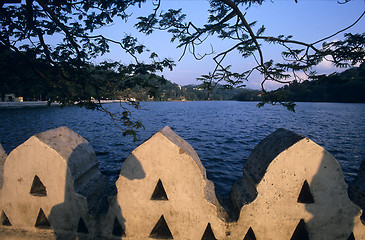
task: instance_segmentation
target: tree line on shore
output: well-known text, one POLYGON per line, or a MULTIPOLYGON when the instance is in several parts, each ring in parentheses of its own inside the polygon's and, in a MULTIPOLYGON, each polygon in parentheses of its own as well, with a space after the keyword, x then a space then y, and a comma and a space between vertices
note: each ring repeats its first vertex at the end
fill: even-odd
MULTIPOLYGON (((291 83, 268 93, 275 95, 275 98, 290 102, 324 102, 365 103, 365 63, 363 63, 358 67, 353 67, 341 73, 334 73, 327 76, 325 75, 318 76, 314 79, 306 80, 302 82, 294 81, 291 83)), ((176 84, 169 82, 159 90, 162 95, 159 100, 206 100, 207 93, 206 90, 196 85, 191 85, 180 87, 176 84)), ((240 89, 226 89, 222 86, 218 85, 216 89, 208 96, 210 96, 209 100, 226 100, 249 101, 263 101, 262 91, 246 88, 240 89)))
MULTIPOLYGON (((119 98, 129 99, 133 99, 141 101, 191 101, 214 100, 262 101, 262 95, 260 90, 256 90, 244 88, 242 89, 237 88, 227 89, 222 85, 218 85, 212 90, 205 89, 203 85, 189 85, 181 86, 156 75, 143 75, 139 74, 138 76, 129 76, 128 81, 124 78, 119 80, 121 84, 126 85, 117 92, 114 91, 109 94, 105 91, 104 99, 113 99, 117 94, 119 98), (129 87, 127 82, 132 82, 135 78, 146 83, 144 86, 131 84, 129 87)), ((365 63, 362 63, 359 67, 355 67, 340 73, 318 76, 314 79, 306 80, 302 82, 295 81, 276 90, 269 92, 284 101, 301 102, 365 102, 365 63)), ((9 50, 4 48, 0 50, 0 76, 2 80, 0 91, 1 98, 4 99, 5 94, 14 93, 17 97, 21 96, 27 101, 40 100, 55 99, 55 95, 62 94, 59 90, 42 79, 29 67, 25 63, 21 64, 21 60, 9 50)), ((116 74, 110 69, 105 69, 98 66, 89 65, 87 71, 92 72, 96 79, 105 79, 117 81, 120 75, 116 74)), ((67 85, 68 91, 77 95, 81 94, 79 85, 67 85)), ((33 64, 37 64, 38 68, 43 68, 47 73, 49 66, 41 61, 35 59, 33 64)), ((88 88, 89 94, 92 94, 92 89, 98 81, 95 81, 89 86, 83 86, 82 89, 88 88)), ((48 77, 53 77, 50 72, 48 77)))
POLYGON ((362 63, 359 67, 355 67, 347 70, 341 73, 334 73, 327 76, 323 75, 319 76, 312 80, 307 80, 301 83, 294 81, 290 84, 282 87, 275 91, 276 93, 281 95, 290 101, 299 102, 348 102, 365 103, 365 63, 362 63))
MULTIPOLYGON (((365 103, 365 63, 363 63, 358 67, 351 68, 341 73, 334 73, 327 76, 325 75, 318 76, 313 79, 306 80, 302 82, 295 81, 269 93, 277 96, 275 97, 283 101, 300 102, 324 102, 365 103)), ((259 90, 243 90, 242 92, 232 98, 235 100, 244 101, 249 101, 251 100, 258 101, 262 100, 259 90)))
MULTIPOLYGON (((228 90, 223 88, 223 86, 218 86, 214 89, 209 91, 200 85, 194 85, 180 86, 165 79, 157 75, 145 74, 123 74, 106 65, 94 65, 90 64, 86 65, 76 74, 69 74, 75 81, 65 84, 64 81, 57 81, 54 69, 47 63, 34 57, 28 57, 30 63, 24 62, 24 59, 4 46, 0 46, 0 79, 2 79, 0 90, 0 99, 4 99, 5 94, 13 94, 17 97, 23 97, 24 101, 46 101, 48 100, 57 101, 57 99, 68 99, 71 101, 88 100, 90 98, 105 100, 103 99, 120 99, 144 101, 180 101, 219 100, 232 100, 232 97, 241 91, 237 89, 228 90), (38 72, 35 71, 33 65, 40 69, 48 81, 40 77, 38 72), (111 83, 118 87, 112 88, 108 87, 111 83), (78 82, 76 77, 81 79, 78 82), (102 95, 98 94, 102 91, 102 95)), ((64 71, 71 71, 74 69, 67 69, 64 71)))

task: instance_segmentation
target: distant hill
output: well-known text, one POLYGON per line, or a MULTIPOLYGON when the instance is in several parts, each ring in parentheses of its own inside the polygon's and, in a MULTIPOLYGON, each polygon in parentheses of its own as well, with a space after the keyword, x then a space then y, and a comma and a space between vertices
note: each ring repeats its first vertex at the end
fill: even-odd
POLYGON ((359 67, 355 67, 347 70, 341 73, 337 73, 326 76, 321 76, 314 80, 309 81, 307 80, 301 83, 295 81, 292 83, 274 91, 284 97, 285 100, 296 102, 342 102, 365 103, 365 63, 362 63, 359 67))
MULTIPOLYGON (((164 84, 158 86, 157 93, 155 100, 166 101, 197 101, 208 100, 207 97, 208 95, 206 90, 202 88, 198 85, 189 85, 181 86, 177 84, 168 81, 164 84)), ((209 100, 214 100, 218 101, 227 100, 233 100, 233 97, 238 94, 242 90, 236 89, 224 89, 223 86, 218 85, 209 95, 209 100)))
POLYGON ((139 101, 197 101, 212 100, 216 101, 229 100, 233 100, 233 97, 242 91, 238 89, 224 89, 222 85, 217 85, 213 91, 209 93, 209 99, 207 99, 208 94, 207 91, 198 85, 188 85, 182 86, 157 76, 152 77, 147 75, 143 76, 139 75, 138 78, 143 79, 148 79, 152 89, 138 88, 140 87, 128 89, 120 95, 127 96, 131 99, 135 99, 139 101))
POLYGON ((234 96, 233 95, 233 100, 242 101, 261 101, 261 92, 260 90, 246 89, 241 89, 239 93, 234 96))

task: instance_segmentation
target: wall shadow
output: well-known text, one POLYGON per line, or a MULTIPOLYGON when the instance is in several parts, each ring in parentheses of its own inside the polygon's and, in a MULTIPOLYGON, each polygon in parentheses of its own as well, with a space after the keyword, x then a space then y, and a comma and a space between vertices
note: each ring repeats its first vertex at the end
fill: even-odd
MULTIPOLYGON (((68 160, 68 168, 66 172, 64 202, 53 207, 48 217, 49 223, 49 228, 53 229, 57 240, 90 239, 90 238, 101 239, 123 239, 125 236, 125 220, 122 213, 122 210, 118 204, 116 186, 110 186, 110 182, 106 188, 104 181, 107 181, 107 177, 101 174, 97 166, 91 166, 88 170, 81 174, 76 170, 87 166, 79 166, 78 159, 80 155, 85 151, 83 144, 76 147, 71 154, 68 160), (85 207, 85 197, 88 204, 85 207), (115 188, 115 192, 110 190, 115 188)), ((136 157, 130 155, 128 163, 131 167, 132 171, 124 171, 123 176, 131 180, 136 179, 141 179, 145 177, 145 173, 142 166, 136 157)), ((91 153, 85 153, 87 156, 91 153)), ((83 159, 84 162, 88 162, 83 159)))
POLYGON ((291 239, 339 239, 350 240, 355 239, 353 234, 355 218, 358 216, 359 212, 357 208, 353 206, 347 194, 347 186, 345 182, 341 167, 338 163, 336 165, 331 161, 338 161, 325 150, 318 170, 310 183, 305 180, 298 198, 298 203, 305 204, 305 209, 312 214, 312 218, 307 222, 301 219, 296 228, 291 239), (334 234, 331 236, 323 236, 323 233, 334 234), (316 232, 311 231, 311 229, 316 229, 316 232))
MULTIPOLYGON (((254 213, 250 206, 246 209, 252 218, 263 216, 269 216, 264 213, 260 215, 260 211, 265 212, 265 206, 271 209, 270 201, 278 208, 277 212, 283 213, 282 217, 276 225, 283 223, 279 228, 284 226, 289 228, 282 236, 287 236, 291 240, 329 239, 355 240, 354 231, 358 232, 357 223, 360 210, 350 200, 347 193, 347 188, 340 164, 332 155, 310 140, 293 132, 283 129, 279 129, 257 144, 244 166, 243 173, 243 178, 232 187, 232 198, 236 207, 240 212, 240 217, 250 217, 242 211, 242 206, 253 202, 260 195, 257 191, 257 186, 262 183, 265 188, 260 188, 261 191, 269 191, 270 187, 275 187, 274 194, 258 198, 258 203, 253 205, 254 213), (262 178, 270 171, 266 182, 262 182, 262 178), (285 202, 278 202, 278 198, 285 200, 285 202), (288 198, 281 194, 289 194, 288 198), (275 161, 274 165, 270 166, 275 161)), ((274 215, 276 209, 272 208, 273 212, 269 211, 266 213, 276 217, 275 222, 280 215, 274 215)), ((255 222, 254 224, 265 229, 265 220, 261 223, 255 222)))
POLYGON ((139 180, 144 179, 146 175, 144 170, 141 164, 137 158, 135 157, 133 153, 128 156, 127 160, 123 163, 122 168, 120 174, 121 175, 129 179, 129 180, 133 180, 137 179, 139 180))
POLYGON ((0 189, 2 189, 3 183, 4 166, 7 156, 7 155, 0 142, 0 189))

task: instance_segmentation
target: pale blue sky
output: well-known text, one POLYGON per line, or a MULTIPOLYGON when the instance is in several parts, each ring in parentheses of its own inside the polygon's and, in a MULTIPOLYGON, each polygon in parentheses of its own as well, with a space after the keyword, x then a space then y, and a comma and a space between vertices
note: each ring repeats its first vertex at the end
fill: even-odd
MULTIPOLYGON (((293 0, 273 0, 273 2, 269 1, 260 6, 254 6, 247 10, 246 18, 248 22, 257 20, 256 31, 261 25, 265 25, 266 29, 265 35, 270 35, 277 36, 281 34, 288 35, 293 35, 295 40, 313 42, 332 34, 352 24, 362 13, 365 9, 365 0, 353 0, 346 4, 338 4, 336 0, 298 0, 298 4, 293 0)), ((176 62, 182 53, 182 49, 176 49, 177 43, 169 43, 170 35, 166 32, 156 32, 148 37, 138 32, 132 27, 135 22, 132 17, 127 24, 117 22, 103 29, 102 33, 117 40, 121 38, 125 33, 138 37, 140 41, 153 51, 157 52, 161 58, 169 57, 175 60, 177 65, 172 72, 166 70, 163 74, 167 79, 180 85, 193 84, 197 84, 196 78, 214 69, 214 62, 210 56, 201 61, 197 61, 188 53, 180 62, 176 62)), ((193 22, 197 25, 205 23, 208 16, 207 10, 209 6, 208 1, 202 0, 162 0, 162 9, 177 8, 182 8, 187 15, 187 19, 193 22)), ((233 69, 243 71, 253 64, 253 59, 243 59, 237 54, 233 54, 227 58, 226 63, 233 65, 233 69)), ((211 37, 201 49, 202 54, 209 49, 212 43, 216 52, 232 47, 233 43, 225 42, 211 37)), ((125 63, 132 62, 132 59, 122 52, 117 46, 111 48, 111 53, 96 60, 99 61, 108 59, 119 60, 125 63)), ((281 59, 280 50, 273 45, 263 46, 265 60, 276 59, 281 59)), ((147 3, 140 8, 136 8, 128 10, 136 17, 149 14, 152 9, 152 1, 147 0, 147 3)), ((251 88, 259 88, 262 77, 256 74, 247 82, 247 86, 251 88)), ((346 32, 359 33, 365 32, 365 17, 357 25, 346 32)), ((329 63, 323 63, 317 68, 318 72, 329 73, 335 71, 329 63)), ((273 84, 269 84, 265 86, 269 89, 275 88, 279 85, 273 84)), ((333 38, 340 39, 343 37, 343 33, 333 38)))

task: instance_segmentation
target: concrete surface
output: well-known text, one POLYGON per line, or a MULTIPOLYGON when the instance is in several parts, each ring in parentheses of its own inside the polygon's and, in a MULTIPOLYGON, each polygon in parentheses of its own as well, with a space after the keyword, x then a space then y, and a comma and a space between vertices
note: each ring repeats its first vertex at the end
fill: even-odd
POLYGON ((361 210, 351 202, 347 195, 347 188, 340 165, 333 156, 309 139, 302 137, 284 129, 279 129, 261 142, 250 155, 243 169, 244 177, 233 189, 234 195, 239 197, 234 201, 245 201, 240 212, 239 220, 230 226, 231 235, 229 239, 242 239, 251 227, 256 239, 274 240, 279 239, 291 239, 297 228, 301 228, 301 239, 347 239, 352 233, 356 239, 365 239, 365 228, 361 223, 360 218, 361 210), (242 196, 239 192, 246 193, 242 196), (248 201, 244 200, 248 195, 248 201))
MULTIPOLYGON (((95 152, 86 140, 66 127, 62 127, 35 135, 12 151, 7 158, 4 167, 4 183, 0 193, 0 203, 2 216, 6 216, 12 228, 38 232, 41 229, 53 229, 57 233, 67 231, 76 233, 81 219, 91 224, 95 221, 89 214, 100 211, 103 190, 107 185, 107 179, 98 172, 95 152)), ((96 228, 91 227, 90 233, 96 228)))
POLYGON ((120 209, 118 213, 128 239, 137 239, 162 238, 169 236, 167 228, 170 232, 172 237, 177 240, 202 239, 203 235, 209 224, 216 239, 225 239, 225 212, 216 199, 213 183, 206 178, 206 172, 193 148, 176 134, 169 127, 165 127, 133 151, 123 164, 120 176, 116 183, 118 191, 117 204, 120 209), (151 199, 160 180, 168 199, 155 200, 151 199), (162 216, 166 222, 155 235, 152 234, 162 216))

